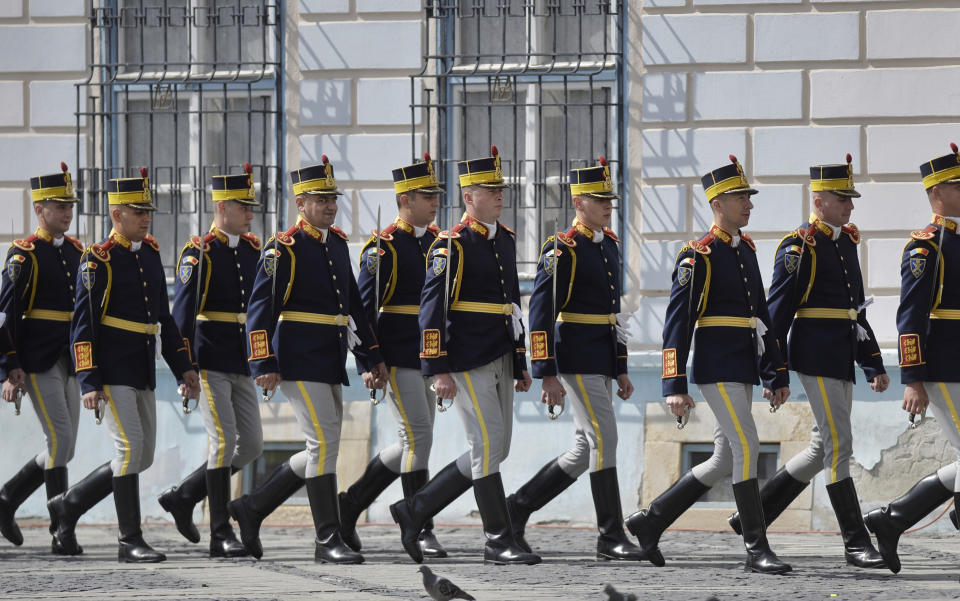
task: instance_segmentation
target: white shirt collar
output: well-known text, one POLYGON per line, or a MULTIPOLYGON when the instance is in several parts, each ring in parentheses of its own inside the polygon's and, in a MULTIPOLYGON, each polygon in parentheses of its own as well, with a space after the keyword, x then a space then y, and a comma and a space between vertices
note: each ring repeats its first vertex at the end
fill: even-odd
POLYGON ((737 234, 732 236, 731 247, 736 248, 738 247, 741 240, 741 235, 737 234))
POLYGON ((228 241, 228 246, 231 248, 235 248, 239 245, 240 235, 230 234, 221 230, 223 234, 227 237, 228 241))
POLYGON ((426 226, 422 227, 413 225, 415 236, 416 238, 420 238, 425 234, 427 230, 426 226))
POLYGON ((601 229, 600 231, 593 231, 592 243, 593 242, 597 244, 603 243, 602 242, 604 237, 604 233, 601 229))
POLYGON ((487 238, 488 240, 492 240, 495 236, 497 231, 498 224, 496 222, 492 223, 492 224, 480 221, 488 229, 487 238))
POLYGON ((130 248, 131 252, 138 252, 141 247, 142 243, 142 241, 131 241, 131 245, 130 248))
POLYGON ((64 241, 64 237, 60 236, 62 237, 55 237, 52 242, 54 247, 58 247, 57 248, 61 247, 64 241))
POLYGON ((321 232, 322 236, 321 240, 324 242, 328 242, 328 234, 329 228, 326 229, 316 228, 319 232, 321 232))

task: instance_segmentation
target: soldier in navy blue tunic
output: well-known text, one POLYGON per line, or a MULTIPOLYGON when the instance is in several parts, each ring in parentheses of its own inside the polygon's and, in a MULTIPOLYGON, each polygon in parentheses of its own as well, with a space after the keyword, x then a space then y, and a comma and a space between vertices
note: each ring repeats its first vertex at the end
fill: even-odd
POLYGON ((627 400, 634 389, 627 374, 626 336, 620 313, 622 265, 618 237, 608 227, 616 198, 607 162, 602 156, 597 166, 570 170, 570 191, 577 216, 569 230, 549 236, 542 246, 534 290, 530 300, 530 331, 533 377, 543 379, 541 401, 549 405, 561 405, 565 396, 571 400, 576 428, 572 449, 549 462, 507 500, 516 541, 527 550, 531 549, 523 535, 528 517, 570 486, 582 473, 589 470, 598 527, 597 552, 598 559, 643 560, 643 551, 628 540, 624 532, 616 464, 617 430, 612 384, 616 380, 619 398, 627 400))
POLYGON ((753 240, 740 229, 747 225, 753 205, 749 198, 758 191, 750 187, 739 161, 731 154, 731 163, 703 176, 702 183, 715 218, 708 234, 682 248, 677 258, 663 333, 662 392, 674 415, 681 416, 695 405, 688 393, 686 367, 688 354, 694 341, 691 381, 696 383, 717 420, 714 455, 685 474, 647 508, 627 518, 627 527, 636 535, 649 559, 658 566, 665 562, 657 547, 662 532, 711 487, 732 473, 734 494, 741 517, 747 570, 766 573, 782 573, 792 570, 769 549, 761 508, 757 475, 759 440, 751 412, 753 386, 763 383, 764 395, 776 408, 789 398, 788 376, 775 332, 770 329, 771 322, 753 240))
MULTIPOLYGON (((813 211, 809 221, 783 238, 778 247, 768 302, 774 329, 782 345, 787 342, 788 367, 798 374, 816 419, 809 446, 792 458, 766 482, 761 490, 765 522, 769 526, 802 491, 817 473, 825 471, 828 494, 842 532, 847 563, 866 568, 886 567, 864 526, 857 493, 848 468, 852 454, 851 412, 853 399, 854 364, 858 362, 875 391, 884 392, 889 382, 875 336, 866 317, 866 306, 857 248, 861 237, 855 225, 849 222, 854 200, 861 195, 854 189, 852 156, 847 153, 847 163, 810 167, 813 211)), ((728 520, 735 531, 740 532, 739 516, 735 515, 728 520)))
MULTIPOLYGON (((901 380, 905 386, 903 408, 912 415, 922 414, 931 404, 943 434, 960 458, 960 421, 958 407, 960 400, 960 253, 960 150, 956 144, 951 144, 952 153, 934 158, 919 167, 929 203, 934 213, 925 229, 913 232, 903 251, 901 263, 901 292, 897 318, 901 380)), ((953 497, 955 504, 960 503, 960 461, 954 461, 922 479, 908 492, 885 507, 872 510, 866 517, 866 526, 877 536, 878 548, 889 569, 895 573, 900 571, 901 563, 897 553, 898 539, 903 533, 943 503, 953 497)), ((955 528, 959 523, 954 509, 950 516, 955 528)))
POLYGON ((259 265, 250 300, 247 323, 249 362, 251 371, 260 387, 270 391, 279 386, 292 408, 305 439, 305 448, 278 467, 255 491, 228 503, 228 511, 240 526, 241 538, 250 553, 259 559, 263 553, 259 533, 261 521, 301 487, 306 485, 316 532, 314 557, 317 562, 362 563, 364 558, 344 544, 340 531, 336 471, 343 412, 342 386, 349 384, 345 365, 347 350, 351 351, 364 371, 371 371, 370 386, 383 387, 386 375, 375 334, 364 310, 350 260, 346 234, 334 225, 339 192, 331 165, 324 154, 321 163, 290 172, 299 216, 292 227, 271 237, 259 265))
MULTIPOLYGON (((77 200, 66 164, 62 163, 60 173, 31 178, 33 207, 39 225, 35 233, 26 239, 14 241, 7 254, 0 292, 0 311, 7 317, 2 340, 7 348, 0 349, 0 381, 4 381, 3 397, 7 402, 14 401, 20 390, 25 390, 31 399, 46 440, 45 450, 31 457, 23 467, 0 488, 0 534, 16 545, 22 544, 23 538, 14 516, 19 505, 44 483, 48 500, 65 491, 68 484, 67 464, 74 455, 80 412, 80 392, 69 350, 70 322, 76 297, 76 276, 83 248, 78 240, 65 234, 72 221, 74 206, 77 200)), ((57 555, 65 552, 54 537, 51 551, 57 555)))
POLYGON ((161 506, 173 515, 178 529, 190 542, 199 542, 200 534, 192 518, 195 505, 207 495, 211 534, 209 550, 211 557, 236 557, 248 554, 230 527, 226 506, 230 496, 230 475, 260 456, 264 448, 258 395, 250 375, 246 352, 246 315, 261 245, 258 237, 248 231, 257 206, 251 166, 247 163, 243 174, 212 176, 212 195, 215 209, 213 226, 204 237, 194 236, 183 249, 178 260, 172 315, 188 341, 200 372, 202 395, 198 402, 207 432, 208 450, 206 460, 178 485, 163 492, 158 499, 161 506))
POLYGON ((165 555, 152 549, 142 538, 138 475, 152 465, 156 441, 156 361, 158 349, 181 385, 181 393, 194 399, 199 395, 199 379, 183 336, 170 314, 164 270, 159 251, 159 244, 148 232, 155 206, 152 202, 146 168, 141 170, 141 177, 108 180, 108 195, 114 229, 104 241, 89 248, 82 260, 71 336, 73 355, 85 407, 92 410, 103 404, 104 421, 115 443, 115 458, 48 503, 56 517, 59 542, 73 552, 80 552, 73 531, 78 518, 112 490, 120 529, 118 559, 123 562, 156 562, 165 560, 165 555))
MULTIPOLYGON (((396 169, 392 172, 399 215, 393 222, 368 240, 361 251, 358 284, 369 323, 376 325, 381 351, 388 369, 388 406, 398 425, 398 442, 379 451, 369 463, 360 479, 339 495, 342 529, 345 542, 358 552, 362 545, 354 526, 360 514, 399 476, 405 497, 410 497, 427 482, 435 414, 434 396, 430 389, 430 378, 421 374, 419 357, 420 333, 418 320, 421 294, 426 275, 424 266, 428 251, 440 230, 434 224, 441 190, 429 154, 425 154, 424 161, 396 169)), ((433 534, 433 524, 431 520, 426 523, 417 542, 426 557, 446 557, 447 553, 433 534)))
POLYGON ((434 389, 439 398, 451 399, 464 427, 469 450, 440 471, 418 493, 391 506, 392 515, 400 527, 403 547, 417 563, 424 558, 418 543, 419 533, 430 518, 473 486, 486 537, 484 562, 538 564, 540 557, 521 549, 511 529, 499 467, 509 452, 512 428, 514 390, 527 391, 531 380, 527 371, 516 264, 515 233, 499 222, 505 185, 498 152, 494 145, 491 156, 459 162, 458 167, 466 214, 449 232, 442 232, 431 248, 428 259, 428 271, 420 302, 421 355, 423 374, 433 376, 434 389))

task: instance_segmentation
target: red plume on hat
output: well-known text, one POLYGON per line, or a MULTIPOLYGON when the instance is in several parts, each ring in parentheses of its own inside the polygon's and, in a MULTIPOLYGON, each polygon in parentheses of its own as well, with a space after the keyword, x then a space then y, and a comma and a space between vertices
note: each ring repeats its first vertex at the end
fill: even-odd
POLYGON ((251 165, 249 162, 245 162, 244 165, 244 172, 248 174, 252 174, 253 170, 251 165))
POLYGON ((148 169, 144 167, 140 167, 140 175, 143 179, 148 177, 148 169))
POLYGON ((608 163, 607 158, 601 155, 598 160, 598 163, 602 166, 608 166, 608 163))
POLYGON ((491 156, 496 157, 499 153, 498 149, 496 145, 491 145, 490 149, 491 153, 491 156))
POLYGON ((61 161, 60 166, 62 172, 66 172, 68 171, 68 167, 66 163, 61 161))
POLYGON ((846 156, 846 161, 848 164, 852 164, 852 155, 849 153, 847 153, 846 156))
POLYGON ((960 153, 960 149, 956 143, 951 142, 950 145, 951 148, 954 153, 960 153))
POLYGON ((324 164, 328 164, 329 162, 329 161, 328 157, 324 154, 322 154, 321 157, 321 162, 324 164))
POLYGON ((736 156, 732 154, 730 154, 729 157, 729 159, 732 163, 737 164, 738 162, 738 160, 736 156))
POLYGON ((428 152, 424 152, 423 154, 424 162, 428 162, 427 163, 431 162, 431 157, 429 153, 428 152))

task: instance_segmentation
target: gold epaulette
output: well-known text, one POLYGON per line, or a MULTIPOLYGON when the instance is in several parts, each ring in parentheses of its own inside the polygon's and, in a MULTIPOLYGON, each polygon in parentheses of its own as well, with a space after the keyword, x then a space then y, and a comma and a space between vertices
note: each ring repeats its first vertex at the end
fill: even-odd
POLYGON ((689 247, 696 251, 698 254, 709 255, 712 251, 710 245, 716 238, 711 234, 709 233, 699 240, 690 240, 688 243, 689 247))
POLYGON ((256 250, 260 250, 261 246, 261 242, 258 236, 252 232, 248 232, 241 235, 241 238, 247 242, 256 250))
POLYGON ((854 244, 859 244, 860 240, 860 234, 856 224, 850 223, 841 227, 842 232, 848 235, 851 240, 854 244))
POLYGON ((294 234, 298 229, 296 224, 284 232, 278 232, 274 237, 278 242, 286 246, 290 246, 294 245, 295 241, 294 234))
MULTIPOLYGON (((203 239, 199 236, 192 236, 189 240, 187 246, 206 253, 210 249, 209 240, 203 239)), ((207 234, 207 236, 211 236, 213 234, 207 234)))
POLYGON ((92 254, 102 262, 109 262, 110 258, 110 249, 114 244, 113 238, 108 238, 103 244, 94 244, 89 247, 90 254, 92 254))
POLYGON ((756 246, 752 239, 745 233, 741 232, 741 241, 746 243, 755 253, 756 250, 756 246))
POLYGON ((500 222, 500 227, 502 227, 505 231, 514 236, 516 236, 516 233, 512 229, 501 223, 500 222))
POLYGON ((79 251, 83 252, 84 248, 83 244, 81 243, 79 239, 66 235, 63 237, 68 241, 79 251))
POLYGON ((154 250, 159 252, 159 244, 156 239, 152 236, 148 234, 144 237, 143 242, 145 243, 154 249, 154 250))
MULTIPOLYGON (((388 241, 393 241, 393 232, 397 229, 395 224, 390 224, 389 226, 379 231, 379 236, 381 240, 388 241)), ((377 230, 372 230, 372 235, 371 240, 374 241, 376 240, 378 234, 377 230)))
POLYGON ((32 235, 24 239, 18 239, 13 241, 13 246, 19 249, 24 251, 29 252, 34 250, 36 246, 34 242, 36 239, 36 235, 32 235))
POLYGON ((435 236, 436 236, 441 232, 440 228, 436 225, 431 223, 427 226, 427 230, 433 234, 435 236))
POLYGON ((937 230, 937 226, 931 224, 927 226, 924 230, 911 232, 911 238, 915 240, 922 241, 930 240, 935 237, 935 233, 937 230))
POLYGON ((603 228, 603 233, 614 241, 616 242, 620 242, 619 238, 613 230, 609 228, 603 228))
POLYGON ((349 237, 344 231, 337 227, 331 225, 328 230, 336 234, 344 240, 349 242, 349 237))
MULTIPOLYGON (((574 238, 566 233, 562 232, 557 232, 556 236, 557 240, 567 246, 572 248, 577 246, 577 243, 574 238)), ((552 239, 553 235, 549 238, 552 239)))

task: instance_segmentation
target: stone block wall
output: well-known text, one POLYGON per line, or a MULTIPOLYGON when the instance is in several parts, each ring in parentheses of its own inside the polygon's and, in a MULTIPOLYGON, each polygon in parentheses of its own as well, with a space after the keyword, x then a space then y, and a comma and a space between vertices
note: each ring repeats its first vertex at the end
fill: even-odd
MULTIPOLYGON (((287 110, 287 168, 317 163, 324 153, 334 166, 338 184, 348 192, 336 221, 351 237, 351 243, 363 243, 376 225, 377 206, 381 206, 384 227, 397 213, 390 170, 410 163, 414 157, 411 142, 411 94, 410 75, 419 71, 424 51, 423 12, 420 0, 301 0, 287 3, 287 67, 285 75, 287 110)), ((418 138, 415 151, 419 154, 422 143, 418 138)))
POLYGON ((90 0, 0 0, 0 158, 0 205, 3 209, 0 219, 0 248, 10 241, 31 232, 35 226, 30 208, 29 177, 58 172, 61 160, 66 162, 76 174, 76 119, 74 115, 76 100, 75 83, 85 77, 89 52, 87 18, 90 0))
POLYGON ((810 212, 808 167, 813 164, 842 162, 846 152, 853 154, 855 178, 864 198, 857 200, 853 220, 862 230, 861 258, 868 294, 877 297, 869 316, 879 339, 886 348, 896 348, 895 312, 899 285, 899 256, 910 230, 925 226, 930 212, 918 173, 919 163, 949 151, 949 142, 960 139, 960 119, 955 109, 960 79, 956 64, 960 43, 951 33, 960 22, 960 2, 948 0, 932 4, 892 0, 648 0, 630 4, 628 45, 630 122, 628 129, 631 207, 630 221, 630 262, 629 299, 638 310, 634 330, 639 348, 658 350, 661 331, 653 325, 666 300, 675 250, 683 241, 700 236, 713 220, 699 181, 700 174, 727 163, 727 154, 735 154, 759 191, 748 231, 758 242, 761 267, 766 275, 772 273, 772 254, 783 233, 798 226, 810 212))

